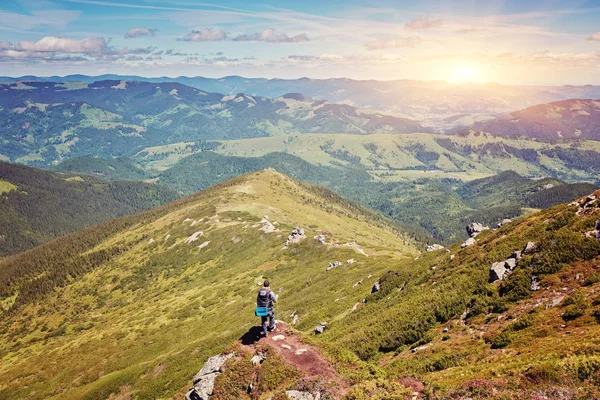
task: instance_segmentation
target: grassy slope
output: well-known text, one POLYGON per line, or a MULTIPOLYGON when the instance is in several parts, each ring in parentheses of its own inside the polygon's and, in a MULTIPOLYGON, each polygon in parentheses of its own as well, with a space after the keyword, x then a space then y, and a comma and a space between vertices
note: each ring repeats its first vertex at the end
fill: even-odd
POLYGON ((148 177, 147 173, 141 168, 129 159, 124 157, 109 159, 105 159, 90 157, 76 157, 64 161, 54 167, 54 170, 65 173, 80 173, 94 175, 107 179, 116 180, 142 180, 148 177))
POLYGON ((19 165, 4 163, 0 163, 0 189, 1 193, 0 210, 0 257, 20 252, 52 239, 113 218, 135 213, 158 206, 180 196, 169 188, 137 182, 126 182, 122 181, 106 182, 87 176, 72 176, 53 173, 19 165))
POLYGON ((298 183, 276 172, 266 171, 243 176, 188 198, 135 217, 128 217, 114 227, 112 223, 62 239, 4 261, 0 270, 13 274, 13 287, 3 286, 3 307, 16 303, 21 306, 2 317, 0 353, 0 397, 8 399, 35 396, 61 398, 105 398, 124 387, 139 398, 167 398, 186 384, 204 359, 238 338, 257 321, 252 312, 257 283, 267 276, 284 299, 278 311, 280 318, 287 318, 291 311, 297 310, 306 331, 320 320, 332 320, 346 313, 373 283, 375 278, 393 265, 405 263, 415 255, 416 248, 377 218, 328 192, 298 183), (19 300, 11 290, 27 287, 27 281, 45 279, 36 263, 25 277, 22 263, 74 241, 79 244, 78 236, 93 238, 81 250, 92 257, 106 249, 110 255, 95 267, 64 282, 41 301, 19 300), (306 229, 307 239, 287 250, 282 249, 288 234, 296 224, 306 229), (357 243, 367 255, 351 247, 319 245, 313 236, 317 234, 325 234, 329 243, 357 243), (280 231, 272 233, 259 232, 261 218, 266 213, 280 231), (324 269, 335 259, 345 264, 327 273, 324 269), (198 241, 185 244, 185 239, 199 231, 203 232, 198 241), (353 283, 365 278, 364 285, 353 288, 353 283), (345 261, 351 257, 358 262, 346 265, 345 261), (207 241, 211 242, 201 250, 198 246, 207 241))

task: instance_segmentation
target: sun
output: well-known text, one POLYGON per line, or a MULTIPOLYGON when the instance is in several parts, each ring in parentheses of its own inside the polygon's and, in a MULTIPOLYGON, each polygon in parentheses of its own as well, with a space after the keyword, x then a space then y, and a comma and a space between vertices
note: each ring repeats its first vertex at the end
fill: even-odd
POLYGON ((480 71, 475 65, 466 63, 457 63, 451 70, 448 79, 452 83, 456 83, 477 82, 481 80, 480 71))

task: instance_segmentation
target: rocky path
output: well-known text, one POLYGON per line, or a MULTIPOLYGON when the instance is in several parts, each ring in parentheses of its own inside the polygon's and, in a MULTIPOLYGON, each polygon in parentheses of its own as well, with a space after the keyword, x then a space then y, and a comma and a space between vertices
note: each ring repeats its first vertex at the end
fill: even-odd
POLYGON ((293 366, 304 375, 304 379, 315 380, 323 380, 331 382, 334 387, 332 395, 336 398, 343 396, 349 388, 348 384, 337 372, 333 367, 315 347, 305 342, 302 337, 291 330, 289 326, 281 321, 277 321, 277 327, 275 331, 269 333, 268 337, 260 337, 257 328, 254 340, 250 340, 246 335, 240 340, 242 348, 251 352, 255 351, 255 347, 257 344, 269 346, 277 352, 281 359, 293 366))

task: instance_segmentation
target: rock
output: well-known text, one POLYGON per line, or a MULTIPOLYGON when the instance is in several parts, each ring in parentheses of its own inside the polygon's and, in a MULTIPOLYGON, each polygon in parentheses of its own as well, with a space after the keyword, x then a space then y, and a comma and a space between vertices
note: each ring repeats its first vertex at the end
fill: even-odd
POLYGON ((326 269, 326 271, 328 271, 337 267, 343 264, 340 263, 342 262, 337 261, 333 261, 335 262, 329 264, 329 265, 326 269))
POLYGON ((537 244, 534 242, 528 242, 522 251, 522 254, 528 254, 534 252, 537 247, 537 244))
POLYGON ((195 400, 207 400, 212 393, 214 388, 214 383, 216 378, 221 372, 221 368, 229 358, 233 357, 234 353, 229 353, 231 354, 219 355, 209 358, 200 371, 194 376, 193 380, 194 388, 186 394, 186 399, 195 400))
POLYGON ((322 322, 314 329, 314 333, 317 334, 322 334, 327 328, 327 324, 326 322, 322 322))
POLYGON ((371 292, 371 294, 378 292, 380 289, 380 283, 378 280, 373 286, 371 292))
POLYGON ((198 240, 199 236, 200 236, 204 235, 202 231, 198 231, 196 232, 184 240, 184 243, 188 244, 198 240))
POLYGON ((276 342, 281 340, 281 341, 285 340, 285 336, 283 335, 277 335, 273 337, 272 336, 272 340, 276 342))
POLYGON ((443 330, 443 333, 447 333, 449 330, 448 326, 447 328, 446 326, 443 330))
POLYGON ((430 252, 435 251, 442 250, 445 248, 441 245, 437 244, 432 244, 434 245, 428 245, 427 247, 427 251, 430 252))
POLYGON ((536 291, 540 289, 539 280, 537 276, 535 275, 533 275, 531 280, 530 289, 532 291, 536 291))
POLYGON ((277 230, 275 226, 270 222, 269 217, 265 215, 261 221, 262 227, 258 229, 266 233, 272 233, 276 231, 277 230))
POLYGON ((600 231, 600 219, 598 219, 597 221, 596 219, 595 225, 595 229, 600 231))
POLYGON ((505 261, 505 267, 510 270, 512 271, 517 265, 517 260, 514 258, 510 258, 505 261))
POLYGON ((522 252, 518 250, 515 250, 511 255, 509 258, 517 260, 520 260, 522 257, 522 252))
POLYGON ((474 245, 476 242, 476 240, 472 237, 466 240, 466 241, 462 243, 461 248, 465 248, 469 246, 474 245))
POLYGON ((301 355, 308 351, 307 349, 297 349, 295 352, 296 355, 301 355))
POLYGON ((364 279, 357 282, 353 285, 353 288, 355 288, 363 283, 364 280, 364 279))
POLYGON ((505 276, 507 276, 509 272, 505 266, 505 262, 495 262, 497 263, 493 263, 490 269, 490 275, 489 282, 492 283, 499 280, 503 280, 505 276))
POLYGON ((470 237, 474 237, 481 233, 482 231, 487 230, 490 228, 488 227, 484 227, 482 224, 478 223, 470 223, 466 228, 467 233, 470 237))
POLYGON ((320 400, 321 396, 319 392, 314 393, 306 391, 291 390, 287 390, 289 391, 286 391, 286 396, 291 400, 320 400))
POLYGON ((292 325, 296 325, 298 323, 299 319, 298 315, 295 315, 293 316, 292 325))
POLYGON ((305 236, 304 229, 297 227, 295 227, 292 231, 287 240, 285 244, 284 248, 288 248, 291 244, 295 244, 298 243, 305 238, 305 236))
POLYGON ((257 352, 250 360, 253 365, 260 365, 266 358, 266 354, 262 352, 257 352))
POLYGON ((353 312, 357 310, 363 303, 359 302, 357 303, 352 307, 351 311, 353 312))
POLYGON ((451 255, 450 258, 450 260, 453 260, 455 257, 455 255, 451 255))
POLYGON ((320 244, 326 245, 326 241, 325 236, 321 235, 317 235, 319 236, 315 236, 315 238, 319 243, 320 244))
POLYGON ((419 351, 421 351, 429 347, 429 345, 424 345, 411 349, 411 353, 415 353, 419 351))
POLYGON ((550 184, 546 184, 542 186, 542 189, 546 189, 545 190, 553 188, 554 186, 553 184, 549 183, 550 184))
POLYGON ((284 344, 280 346, 282 347, 282 348, 287 350, 291 350, 291 346, 284 344))
POLYGON ((352 264, 355 263, 355 260, 353 259, 349 259, 345 262, 348 264, 352 264))
POLYGON ((499 223, 497 224, 498 228, 499 228, 507 224, 512 222, 512 220, 510 219, 504 219, 499 223))

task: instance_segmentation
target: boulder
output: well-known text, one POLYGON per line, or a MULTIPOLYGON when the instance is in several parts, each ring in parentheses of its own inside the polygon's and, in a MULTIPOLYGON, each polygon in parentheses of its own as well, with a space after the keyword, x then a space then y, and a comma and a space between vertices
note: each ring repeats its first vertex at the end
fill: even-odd
POLYGON ((498 227, 499 228, 507 224, 512 222, 512 220, 507 218, 508 219, 504 219, 497 225, 498 227))
POLYGON ((258 351, 250 360, 253 365, 259 365, 267 358, 265 353, 260 351, 258 351))
POLYGON ((537 244, 534 242, 528 242, 522 251, 522 254, 528 254, 534 252, 537 247, 537 244))
POLYGON ((466 240, 466 241, 462 243, 461 248, 465 248, 475 244, 476 242, 476 240, 472 237, 466 240))
POLYGON ((317 334, 322 334, 327 328, 327 322, 321 322, 316 328, 315 326, 314 333, 317 334))
POLYGON ((510 258, 505 261, 505 268, 506 268, 512 271, 513 270, 516 268, 517 264, 517 260, 514 258, 510 258))
POLYGON ((288 248, 291 244, 295 244, 300 242, 301 240, 305 238, 305 234, 304 229, 297 227, 295 227, 292 231, 290 235, 289 235, 285 244, 284 248, 288 248))
POLYGON ((596 230, 600 231, 600 219, 598 219, 597 221, 596 219, 595 226, 595 230, 596 230))
POLYGON ((191 400, 208 400, 213 391, 215 379, 221 372, 221 368, 229 358, 233 357, 233 353, 228 354, 222 354, 209 358, 200 371, 194 376, 193 381, 194 387, 186 395, 186 399, 191 400))
POLYGON ((345 262, 348 264, 352 264, 356 262, 354 259, 349 259, 345 262))
POLYGON ((509 258, 517 260, 517 261, 521 259, 522 257, 522 251, 516 250, 515 249, 509 258))
POLYGON ((381 288, 380 286, 380 282, 378 280, 373 286, 371 292, 371 294, 378 292, 381 288))
POLYGON ((480 223, 470 223, 466 228, 467 233, 470 237, 474 237, 481 233, 483 231, 489 229, 489 227, 485 227, 480 223))
POLYGON ((342 265, 341 262, 337 261, 333 261, 335 262, 329 264, 329 265, 326 269, 326 271, 328 271, 332 269, 336 268, 341 265, 342 265))
POLYGON ((442 250, 445 248, 441 245, 437 244, 435 244, 427 246, 427 251, 430 252, 435 251, 442 250))
POLYGON ((533 275, 531 279, 530 290, 532 291, 536 291, 540 289, 540 283, 538 277, 535 275, 533 275))
POLYGON ((318 392, 314 393, 306 391, 291 390, 287 390, 289 391, 286 391, 286 396, 291 400, 320 400, 322 395, 318 392))
POLYGON ((316 236, 315 238, 319 243, 320 244, 324 244, 322 245, 326 244, 326 241, 325 236, 321 235, 316 236))
POLYGON ((509 272, 505 266, 505 262, 503 261, 504 262, 499 262, 493 263, 490 269, 490 275, 489 282, 492 283, 499 280, 503 280, 505 276, 507 276, 509 272))

